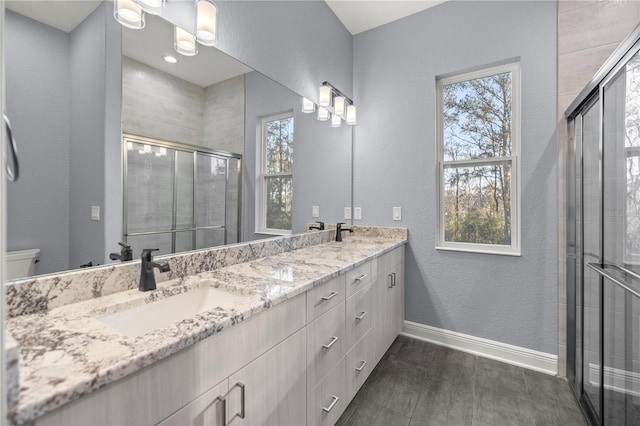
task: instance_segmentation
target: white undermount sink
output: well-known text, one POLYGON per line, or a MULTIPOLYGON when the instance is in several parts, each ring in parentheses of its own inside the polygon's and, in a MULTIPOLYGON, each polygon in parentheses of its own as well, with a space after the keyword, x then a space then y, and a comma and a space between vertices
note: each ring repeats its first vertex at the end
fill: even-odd
POLYGON ((230 308, 245 300, 248 297, 212 287, 201 287, 178 295, 172 296, 153 302, 131 308, 124 309, 120 311, 97 319, 111 328, 128 337, 137 337, 168 326, 206 311, 219 307, 230 308))

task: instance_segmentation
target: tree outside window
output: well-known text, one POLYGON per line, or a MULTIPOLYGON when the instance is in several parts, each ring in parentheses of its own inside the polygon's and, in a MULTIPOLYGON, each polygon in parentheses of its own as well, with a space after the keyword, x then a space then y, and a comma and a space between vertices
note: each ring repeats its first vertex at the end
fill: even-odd
POLYGON ((477 251, 518 252, 519 246, 517 237, 516 190, 518 139, 517 118, 518 68, 516 63, 444 79, 438 81, 440 175, 439 180, 440 201, 439 206, 439 247, 477 251))
POLYGON ((292 210, 293 188, 292 183, 294 120, 291 113, 262 119, 262 207, 261 230, 265 232, 282 233, 290 233, 292 228, 292 210))

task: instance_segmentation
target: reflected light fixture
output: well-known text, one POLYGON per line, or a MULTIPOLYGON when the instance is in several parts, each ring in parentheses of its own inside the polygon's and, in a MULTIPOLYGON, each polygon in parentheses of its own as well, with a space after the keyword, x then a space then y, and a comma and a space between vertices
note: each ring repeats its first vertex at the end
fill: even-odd
POLYGON ((335 128, 339 128, 341 126, 342 120, 339 116, 334 113, 332 116, 331 123, 331 127, 335 128))
POLYGON ((318 112, 317 119, 320 121, 325 121, 329 120, 329 118, 330 114, 328 110, 322 107, 320 107, 318 108, 318 112))
POLYGON ((145 25, 145 18, 144 13, 140 6, 132 0, 114 0, 114 17, 119 23, 128 28, 135 29, 142 29, 145 25))
POLYGON ((315 112, 315 104, 307 98, 303 97, 303 101, 302 112, 305 113, 311 113, 315 112))
POLYGON ((196 38, 199 43, 206 46, 213 46, 216 40, 217 26, 217 8, 215 4, 207 0, 197 0, 196 29, 196 38))
POLYGON ((174 38, 174 45, 176 52, 185 56, 195 56, 197 53, 197 48, 196 37, 183 29, 175 25, 174 38))
POLYGON ((134 2, 138 4, 144 11, 150 14, 156 15, 160 15, 164 8, 165 4, 165 0, 134 0, 134 2))
POLYGON ((336 96, 334 99, 334 114, 338 115, 339 116, 344 116, 345 114, 345 97, 343 96, 336 96))
POLYGON ((346 111, 346 123, 350 125, 354 125, 357 124, 356 117, 356 106, 354 105, 348 105, 346 111))
POLYGON ((331 105, 331 87, 323 84, 319 89, 319 106, 324 107, 330 107, 331 105))
POLYGON ((169 63, 174 64, 178 62, 177 58, 176 58, 173 56, 169 55, 165 55, 163 58, 163 60, 169 63))

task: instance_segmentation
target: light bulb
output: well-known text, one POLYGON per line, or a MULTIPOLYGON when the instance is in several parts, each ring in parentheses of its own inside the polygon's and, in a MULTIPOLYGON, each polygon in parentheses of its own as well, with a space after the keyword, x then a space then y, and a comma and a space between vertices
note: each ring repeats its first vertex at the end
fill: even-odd
POLYGON ((318 108, 318 112, 317 119, 320 121, 326 121, 329 119, 329 115, 330 115, 328 110, 322 107, 320 107, 318 108))
POLYGON ((313 113, 315 110, 315 104, 307 98, 303 97, 303 103, 302 112, 305 113, 313 113))
POLYGON ((191 34, 179 27, 175 26, 175 34, 174 45, 176 52, 177 52, 185 56, 193 56, 197 54, 197 47, 196 40, 195 36, 191 34))
POLYGON ((341 96, 338 96, 334 98, 334 114, 338 115, 339 116, 343 116, 345 113, 345 97, 341 96))
POLYGON ((145 25, 145 17, 141 7, 132 0, 114 0, 114 17, 119 23, 128 28, 135 29, 142 29, 145 25))
POLYGON ((355 125, 356 123, 356 106, 354 105, 348 105, 346 109, 346 123, 350 125, 355 125))
POLYGON ((342 119, 337 115, 334 113, 331 120, 331 127, 338 128, 341 126, 342 119))
POLYGON ((328 86, 324 85, 319 87, 319 106, 323 107, 327 107, 331 106, 331 88, 328 86))
POLYGON ((206 0, 198 0, 197 3, 196 30, 196 38, 199 43, 206 46, 213 46, 216 40, 217 26, 217 9, 216 5, 206 0))

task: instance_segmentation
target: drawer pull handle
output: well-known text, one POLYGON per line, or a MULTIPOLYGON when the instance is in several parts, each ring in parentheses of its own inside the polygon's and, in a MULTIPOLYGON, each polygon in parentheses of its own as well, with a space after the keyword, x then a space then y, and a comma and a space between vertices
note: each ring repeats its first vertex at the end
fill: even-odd
POLYGON ((338 292, 333 291, 327 296, 322 297, 322 301, 323 300, 327 301, 338 295, 338 292))
POLYGON ((214 404, 219 401, 222 402, 222 414, 223 424, 227 423, 226 422, 227 402, 225 397, 220 395, 214 400, 214 404))
POLYGON ((339 400, 339 397, 334 395, 332 395, 332 400, 331 404, 327 407, 322 407, 323 411, 329 413, 334 407, 339 400))
POLYGON ((357 372, 361 372, 367 364, 367 361, 363 360, 362 359, 362 363, 360 367, 359 368, 355 368, 355 369, 357 372))
POLYGON ((397 283, 396 278, 396 273, 394 272, 392 273, 393 283, 393 287, 395 287, 397 283))
POLYGON ((363 274, 355 278, 356 281, 361 281, 368 276, 366 275, 368 274, 363 274))
POLYGON ((356 320, 361 320, 367 315, 367 311, 363 311, 360 315, 355 317, 356 320))
POLYGON ((332 347, 332 345, 336 343, 339 339, 338 337, 334 336, 332 336, 332 341, 327 344, 322 346, 323 348, 328 349, 332 347))
POLYGON ((244 420, 245 416, 245 386, 242 382, 238 382, 233 386, 235 387, 239 387, 241 391, 241 407, 240 412, 235 415, 244 420))
POLYGON ((394 286, 393 280, 393 276, 390 272, 388 275, 388 288, 393 288, 394 286))

